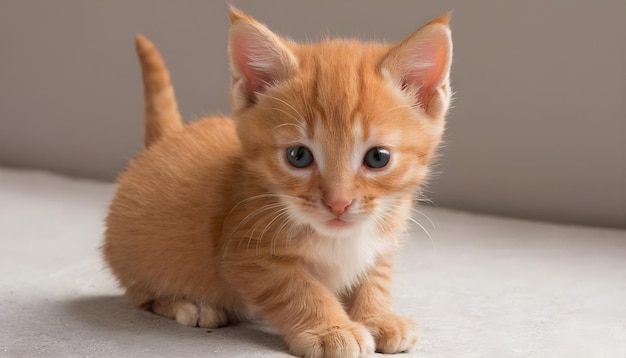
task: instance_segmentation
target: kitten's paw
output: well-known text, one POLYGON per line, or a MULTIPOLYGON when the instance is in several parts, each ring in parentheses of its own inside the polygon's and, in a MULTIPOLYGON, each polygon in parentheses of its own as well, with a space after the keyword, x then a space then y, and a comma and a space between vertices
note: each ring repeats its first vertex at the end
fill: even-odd
POLYGON ((227 324, 228 320, 226 312, 211 305, 199 305, 187 300, 174 300, 161 299, 155 300, 152 304, 152 312, 166 317, 175 319, 178 323, 182 325, 194 327, 215 328, 223 326, 227 324))
POLYGON ((391 353, 408 352, 414 350, 417 346, 417 326, 411 319, 391 313, 377 317, 361 321, 361 323, 367 327, 374 338, 376 345, 376 352, 391 353))
POLYGON ((172 309, 175 315, 175 319, 178 323, 182 325, 196 327, 199 317, 199 311, 196 305, 191 302, 187 301, 178 301, 172 303, 172 309))
POLYGON ((309 330, 297 334, 289 343, 291 352, 296 355, 307 358, 350 358, 365 357, 373 355, 375 346, 373 338, 367 329, 359 324, 351 322, 349 324, 309 330))
POLYGON ((200 310, 197 325, 204 328, 215 328, 222 327, 228 324, 228 320, 227 315, 225 311, 214 307, 210 305, 200 305, 200 310))

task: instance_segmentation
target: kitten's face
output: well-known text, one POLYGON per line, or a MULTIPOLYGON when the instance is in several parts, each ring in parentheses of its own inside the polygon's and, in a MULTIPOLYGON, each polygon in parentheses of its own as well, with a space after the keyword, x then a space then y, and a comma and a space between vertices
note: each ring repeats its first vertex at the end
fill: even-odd
POLYGON ((257 101, 238 120, 244 147, 254 160, 249 162, 250 168, 265 179, 268 189, 277 194, 281 194, 280 199, 288 208, 292 220, 308 225, 324 236, 344 236, 368 226, 385 231, 387 225, 399 215, 404 216, 407 203, 427 173, 427 164, 440 138, 442 123, 433 123, 400 92, 389 79, 378 73, 376 65, 385 48, 378 46, 362 47, 353 43, 334 42, 312 49, 301 50, 303 60, 299 60, 299 71, 289 81, 271 88, 257 96, 257 101), (333 54, 330 58, 318 55, 322 48, 333 54), (362 67, 350 56, 360 53, 362 67))
POLYGON ((389 46, 339 40, 310 45, 297 45, 278 38, 262 26, 261 34, 253 32, 254 28, 245 30, 243 40, 238 39, 239 32, 231 30, 231 55, 233 70, 232 100, 247 168, 269 192, 276 194, 292 221, 309 226, 323 236, 343 237, 364 229, 381 233, 397 230, 397 223, 405 221, 412 203, 413 195, 426 176, 428 164, 443 132, 445 114, 449 101, 447 63, 438 67, 428 63, 438 59, 425 58, 416 71, 404 70, 407 45, 389 46), (445 68, 445 73, 434 73, 438 85, 433 89, 420 71, 427 67, 445 68), (263 36, 269 36, 271 41, 262 46, 279 46, 272 54, 258 49, 263 36))

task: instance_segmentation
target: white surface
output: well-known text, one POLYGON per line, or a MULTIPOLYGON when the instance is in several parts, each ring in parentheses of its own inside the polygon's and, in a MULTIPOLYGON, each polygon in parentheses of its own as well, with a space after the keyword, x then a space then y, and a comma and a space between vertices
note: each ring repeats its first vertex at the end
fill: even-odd
MULTIPOLYGON (((422 216, 415 216, 430 232, 438 249, 437 255, 427 236, 417 229, 412 231, 399 258, 394 283, 396 310, 416 319, 420 326, 421 341, 417 352, 401 356, 441 357, 626 357, 626 231, 563 226, 473 215, 440 209, 420 208, 435 223, 436 229, 422 216)), ((172 321, 133 308, 124 298, 100 259, 98 248, 102 240, 103 218, 114 188, 111 184, 74 180, 43 173, 0 169, 0 357, 287 357, 285 346, 279 337, 256 329, 254 324, 211 330, 183 327, 172 321)))

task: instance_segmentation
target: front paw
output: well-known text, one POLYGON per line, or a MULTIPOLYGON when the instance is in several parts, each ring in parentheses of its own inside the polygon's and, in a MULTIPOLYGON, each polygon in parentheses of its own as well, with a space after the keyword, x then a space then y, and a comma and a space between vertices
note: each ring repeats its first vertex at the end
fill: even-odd
POLYGON ((291 352, 295 355, 308 358, 350 358, 365 357, 373 354, 375 345, 373 338, 367 329, 359 324, 350 321, 348 324, 332 326, 307 330, 297 334, 289 343, 291 352))
POLYGON ((374 338, 376 345, 376 352, 391 353, 408 352, 414 350, 417 345, 417 329, 416 325, 411 319, 397 315, 393 313, 390 313, 360 321, 363 325, 367 327, 374 338))

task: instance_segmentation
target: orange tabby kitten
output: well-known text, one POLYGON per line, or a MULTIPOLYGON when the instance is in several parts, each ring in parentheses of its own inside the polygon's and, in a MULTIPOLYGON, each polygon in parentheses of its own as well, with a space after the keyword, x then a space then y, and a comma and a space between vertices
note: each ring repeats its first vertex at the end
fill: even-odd
POLYGON ((210 117, 183 126, 167 70, 156 48, 145 37, 137 36, 137 48, 143 70, 146 110, 145 148, 118 179, 119 186, 108 215, 104 256, 133 304, 190 326, 215 327, 260 315, 278 328, 294 355, 309 357, 355 357, 380 352, 390 353, 414 350, 417 340, 415 323, 392 312, 390 290, 393 259, 418 187, 428 173, 428 165, 444 131, 444 118, 450 102, 449 72, 453 50, 447 16, 435 19, 401 42, 391 45, 342 40, 327 40, 314 44, 298 44, 284 39, 240 11, 232 8, 229 46, 232 79, 230 95, 234 121, 224 117, 210 117))

